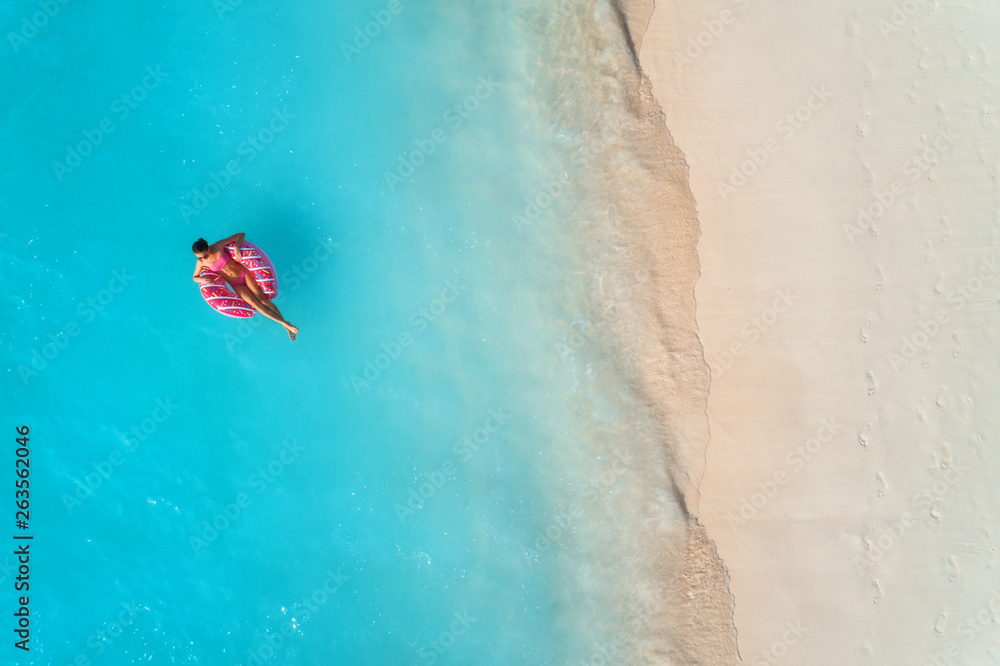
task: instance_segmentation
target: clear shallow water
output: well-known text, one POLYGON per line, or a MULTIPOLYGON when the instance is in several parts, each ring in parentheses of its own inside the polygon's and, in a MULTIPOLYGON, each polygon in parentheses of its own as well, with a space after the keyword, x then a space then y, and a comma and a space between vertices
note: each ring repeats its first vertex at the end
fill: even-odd
MULTIPOLYGON (((636 575, 616 558, 620 542, 645 528, 615 510, 616 496, 641 496, 631 429, 644 411, 612 371, 613 358, 589 302, 593 253, 586 232, 580 132, 601 115, 586 95, 556 122, 544 109, 572 106, 580 69, 604 46, 600 32, 580 48, 556 92, 538 86, 544 53, 557 52, 563 22, 611 15, 582 7, 560 13, 551 2, 379 2, 336 6, 182 3, 168 7, 124 8, 106 3, 66 4, 32 38, 9 45, 3 142, 14 158, 0 193, 3 237, 5 421, 33 427, 35 559, 33 653, 16 663, 397 664, 589 663, 614 647, 630 617, 616 589, 636 575), (269 253, 281 274, 282 311, 302 332, 293 345, 278 326, 257 316, 253 326, 212 313, 189 280, 195 238, 219 239, 242 230, 269 253), (374 17, 384 23, 367 43, 356 36, 374 17)), ((7 2, 3 25, 18 25, 38 7, 7 2)))

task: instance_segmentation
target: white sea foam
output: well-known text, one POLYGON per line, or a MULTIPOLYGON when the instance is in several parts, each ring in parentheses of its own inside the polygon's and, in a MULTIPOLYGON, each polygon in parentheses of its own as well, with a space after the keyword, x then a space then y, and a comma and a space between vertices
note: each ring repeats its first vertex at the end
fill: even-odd
POLYGON ((565 454, 576 480, 568 484, 564 506, 535 537, 533 558, 559 547, 560 569, 577 572, 567 590, 584 589, 603 611, 578 616, 604 641, 613 639, 624 663, 725 664, 737 660, 730 599, 723 567, 697 518, 698 492, 708 438, 706 410, 708 373, 695 328, 693 290, 698 271, 696 248, 698 225, 683 156, 673 143, 634 52, 646 8, 599 1, 595 3, 552 2, 551 11, 524 18, 524 29, 538 44, 540 68, 530 72, 540 121, 555 129, 552 152, 560 195, 538 201, 529 193, 525 210, 513 218, 514 227, 528 243, 556 238, 578 250, 579 271, 589 276, 589 288, 582 298, 584 312, 568 326, 561 354, 567 363, 578 365, 576 392, 589 437, 578 450, 565 454), (573 527, 572 540, 563 524, 573 527))

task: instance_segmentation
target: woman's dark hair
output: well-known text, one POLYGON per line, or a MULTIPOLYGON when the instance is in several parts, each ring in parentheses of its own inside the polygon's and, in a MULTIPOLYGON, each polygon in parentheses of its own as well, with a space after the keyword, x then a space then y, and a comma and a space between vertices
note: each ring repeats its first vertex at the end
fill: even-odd
POLYGON ((205 251, 209 249, 209 245, 205 239, 199 238, 193 245, 193 251, 197 253, 205 251))

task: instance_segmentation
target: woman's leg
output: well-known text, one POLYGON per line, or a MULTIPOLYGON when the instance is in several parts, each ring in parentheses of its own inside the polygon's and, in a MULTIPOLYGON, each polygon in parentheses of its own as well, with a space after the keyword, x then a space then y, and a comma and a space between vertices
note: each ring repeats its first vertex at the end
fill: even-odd
POLYGON ((242 276, 245 280, 246 285, 257 298, 263 307, 279 318, 284 319, 277 307, 264 293, 256 281, 253 275, 249 270, 245 270, 242 276))
POLYGON ((264 307, 263 304, 246 284, 234 286, 237 294, 251 305, 256 310, 263 315, 275 321, 285 327, 288 332, 291 339, 294 340, 298 332, 298 328, 290 324, 281 316, 280 311, 276 316, 264 307))

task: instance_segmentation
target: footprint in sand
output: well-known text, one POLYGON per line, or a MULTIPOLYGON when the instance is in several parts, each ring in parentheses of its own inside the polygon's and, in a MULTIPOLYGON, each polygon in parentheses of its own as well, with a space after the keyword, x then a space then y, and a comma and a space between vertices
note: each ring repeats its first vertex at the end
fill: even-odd
POLYGON ((872 370, 868 370, 866 376, 869 382, 868 393, 869 396, 873 396, 878 390, 878 385, 876 381, 872 370))
MULTIPOLYGON (((918 60, 918 67, 922 70, 927 70, 928 66, 925 60, 928 54, 928 49, 924 48, 921 51, 920 56, 918 60)), ((916 101, 912 99, 913 93, 911 93, 911 101, 916 101)))
POLYGON ((947 392, 948 390, 946 386, 942 386, 939 391, 936 399, 935 404, 940 408, 945 408, 947 400, 947 392))
POLYGON ((860 329, 859 334, 859 338, 863 343, 867 343, 869 339, 869 328, 873 322, 870 320, 866 320, 864 326, 860 329))
POLYGON ((919 96, 917 94, 917 90, 919 87, 919 81, 915 81, 912 85, 911 90, 908 96, 908 98, 911 103, 915 103, 919 100, 919 96))
POLYGON ((934 627, 934 631, 939 635, 944 635, 945 631, 945 626, 947 618, 947 612, 942 612, 938 617, 935 623, 934 627))
POLYGON ((934 289, 937 294, 943 294, 945 291, 945 282, 943 273, 938 273, 935 279, 934 285, 934 289))
POLYGON ((871 422, 866 422, 862 431, 858 435, 858 440, 862 447, 868 448, 867 447, 869 443, 869 438, 868 433, 870 433, 871 427, 871 422))
POLYGON ((952 457, 949 444, 947 443, 943 443, 941 449, 940 457, 938 452, 932 452, 933 465, 928 468, 928 473, 933 476, 940 470, 946 470, 952 462, 952 457))
POLYGON ((956 558, 953 556, 948 556, 946 559, 946 564, 948 572, 948 578, 950 582, 954 582, 959 577, 960 573, 956 558))
MULTIPOLYGON (((868 164, 864 164, 863 168, 867 175, 868 180, 866 184, 867 187, 870 187, 873 183, 875 179, 875 175, 871 168, 868 164)), ((866 130, 862 129, 860 122, 859 124, 859 134, 863 136, 866 130)))
POLYGON ((940 103, 935 107, 939 115, 939 125, 942 129, 948 124, 949 118, 948 114, 945 107, 944 103, 940 103))
POLYGON ((881 472, 876 474, 876 478, 879 482, 880 486, 878 490, 878 496, 883 497, 887 494, 888 488, 887 484, 883 475, 881 472))
POLYGON ((949 221, 946 216, 942 216, 940 222, 944 226, 944 230, 942 233, 942 242, 948 242, 952 234, 952 229, 949 221))
POLYGON ((955 342, 957 346, 953 350, 953 357, 956 358, 960 355, 964 348, 961 342, 958 332, 954 332, 952 337, 955 342))
POLYGON ((884 593, 877 580, 873 580, 872 585, 875 590, 874 603, 877 604, 881 602, 885 597, 884 593))
POLYGON ((875 287, 878 292, 883 289, 885 285, 886 281, 885 276, 883 270, 880 266, 876 266, 875 269, 876 273, 879 277, 875 287))

